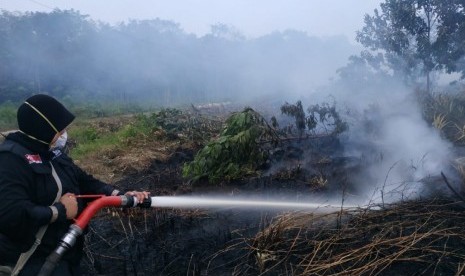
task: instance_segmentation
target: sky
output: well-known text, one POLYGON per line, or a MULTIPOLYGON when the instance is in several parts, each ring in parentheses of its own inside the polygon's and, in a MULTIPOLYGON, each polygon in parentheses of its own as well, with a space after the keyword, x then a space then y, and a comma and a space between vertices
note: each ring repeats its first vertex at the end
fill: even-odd
POLYGON ((361 29, 363 25, 363 18, 365 14, 373 14, 373 10, 378 7, 382 0, 0 0, 0 9, 11 11, 50 11, 56 8, 64 10, 71 9, 77 10, 95 19, 113 24, 130 19, 151 19, 158 18, 177 22, 184 31, 201 36, 209 32, 211 25, 222 23, 234 27, 247 37, 251 38, 261 36, 276 31, 282 31, 288 29, 303 31, 310 35, 323 36, 345 35, 349 40, 354 41, 356 31, 361 29))

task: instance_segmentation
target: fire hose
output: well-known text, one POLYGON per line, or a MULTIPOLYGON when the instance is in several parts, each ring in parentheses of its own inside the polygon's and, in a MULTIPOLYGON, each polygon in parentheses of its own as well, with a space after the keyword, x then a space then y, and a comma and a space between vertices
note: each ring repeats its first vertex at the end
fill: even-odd
MULTIPOLYGON (((181 197, 162 196, 150 197, 139 203, 136 197, 123 195, 124 196, 82 195, 76 197, 86 197, 97 198, 88 205, 78 217, 60 241, 56 249, 47 258, 38 275, 43 276, 51 275, 64 254, 74 245, 78 237, 82 234, 84 229, 92 218, 101 208, 108 207, 140 207, 144 208, 157 207, 171 207, 182 208, 222 206, 223 207, 236 207, 240 206, 250 208, 280 208, 297 209, 328 210, 341 210, 343 206, 331 205, 324 205, 316 203, 289 202, 275 201, 251 200, 236 200, 216 198, 186 197, 181 197)), ((358 206, 348 206, 344 205, 343 208, 358 208, 358 206)))
POLYGON ((82 234, 84 229, 88 224, 91 219, 101 208, 108 207, 135 207, 150 208, 152 200, 150 197, 146 199, 141 203, 138 203, 137 197, 128 196, 122 195, 124 196, 98 196, 101 197, 91 202, 84 210, 70 227, 68 232, 64 235, 56 249, 48 256, 38 275, 41 276, 47 276, 52 274, 56 266, 63 256, 75 243, 78 237, 82 234))

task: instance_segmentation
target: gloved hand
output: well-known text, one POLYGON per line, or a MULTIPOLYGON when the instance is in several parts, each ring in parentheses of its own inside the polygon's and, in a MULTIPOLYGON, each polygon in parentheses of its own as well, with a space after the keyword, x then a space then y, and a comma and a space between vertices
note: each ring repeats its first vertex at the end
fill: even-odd
POLYGON ((64 206, 66 210, 66 215, 67 219, 73 219, 76 217, 78 210, 78 206, 76 198, 74 194, 72 193, 65 193, 60 199, 60 204, 61 202, 64 206))
POLYGON ((126 196, 132 196, 137 198, 138 202, 138 203, 142 203, 144 199, 148 198, 150 194, 150 192, 142 191, 144 192, 134 191, 130 191, 125 193, 126 196))

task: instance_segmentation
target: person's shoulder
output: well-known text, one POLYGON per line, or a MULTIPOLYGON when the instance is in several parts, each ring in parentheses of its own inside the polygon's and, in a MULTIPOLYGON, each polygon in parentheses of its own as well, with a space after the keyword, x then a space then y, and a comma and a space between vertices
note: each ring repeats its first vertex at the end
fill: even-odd
POLYGON ((44 163, 40 155, 32 152, 17 142, 13 141, 7 139, 7 140, 0 144, 0 167, 9 168, 21 166, 25 167, 41 165, 44 163))
POLYGON ((25 160, 26 157, 21 157, 21 156, 10 151, 1 151, 0 149, 0 170, 9 170, 12 168, 25 167, 27 166, 27 162, 25 160))
POLYGON ((5 141, 7 136, 10 134, 18 132, 18 130, 9 130, 5 131, 0 131, 0 143, 5 141))
POLYGON ((15 142, 8 140, 6 140, 0 143, 0 156, 4 157, 3 158, 7 157, 16 156, 20 157, 19 150, 21 146, 15 142))

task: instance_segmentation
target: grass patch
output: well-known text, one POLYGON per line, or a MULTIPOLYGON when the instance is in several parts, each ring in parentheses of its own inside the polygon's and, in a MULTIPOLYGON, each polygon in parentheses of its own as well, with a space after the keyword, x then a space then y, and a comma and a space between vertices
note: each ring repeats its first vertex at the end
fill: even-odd
POLYGON ((86 130, 77 129, 77 130, 70 129, 70 135, 77 145, 71 149, 70 154, 71 158, 80 159, 89 154, 92 153, 113 147, 120 144, 120 140, 116 133, 105 134, 97 136, 95 139, 89 140, 86 137, 86 130), (83 137, 83 140, 80 140, 80 138, 73 138, 79 136, 83 137))
POLYGON ((75 159, 80 159, 92 153, 112 149, 116 147, 121 148, 127 147, 132 142, 141 139, 147 139, 150 133, 155 129, 155 125, 153 124, 148 116, 142 114, 131 117, 123 118, 115 117, 105 122, 98 121, 98 122, 89 120, 76 122, 69 130, 69 134, 71 141, 71 145, 70 156, 75 159))
POLYGON ((0 105, 0 130, 5 130, 16 129, 17 127, 17 119, 16 114, 17 110, 16 106, 12 103, 11 102, 7 102, 0 105))
POLYGON ((70 97, 65 97, 60 99, 66 107, 70 109, 78 118, 100 118, 112 116, 117 116, 127 114, 133 114, 145 112, 150 110, 151 108, 147 106, 144 107, 143 104, 133 103, 126 103, 107 101, 96 101, 88 102, 76 101, 70 97))

